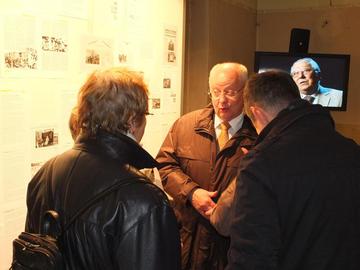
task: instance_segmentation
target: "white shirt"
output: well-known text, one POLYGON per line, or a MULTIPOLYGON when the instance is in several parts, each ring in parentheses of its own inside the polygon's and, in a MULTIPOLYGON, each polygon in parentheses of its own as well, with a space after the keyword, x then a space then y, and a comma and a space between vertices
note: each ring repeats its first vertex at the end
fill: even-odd
POLYGON ((128 131, 126 131, 128 132, 123 134, 125 135, 132 139, 133 139, 136 143, 137 141, 133 134, 128 131))
MULTIPOLYGON (((244 120, 244 115, 242 112, 240 115, 232 119, 229 123, 231 127, 228 129, 229 139, 241 128, 244 120)), ((220 119, 215 113, 214 122, 214 126, 217 138, 219 137, 221 130, 220 125, 223 121, 224 120, 220 119)))

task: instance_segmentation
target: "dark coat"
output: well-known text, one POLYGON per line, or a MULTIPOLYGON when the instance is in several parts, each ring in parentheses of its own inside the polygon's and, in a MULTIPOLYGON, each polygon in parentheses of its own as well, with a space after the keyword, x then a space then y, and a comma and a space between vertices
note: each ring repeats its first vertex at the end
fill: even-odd
POLYGON ((121 186, 94 204, 73 223, 62 239, 67 260, 67 269, 112 269, 157 270, 180 269, 180 242, 176 219, 164 193, 146 179, 146 177, 137 170, 146 167, 153 167, 157 165, 156 161, 135 142, 126 136, 122 135, 116 136, 100 131, 96 139, 90 140, 79 139, 72 149, 48 161, 33 178, 28 187, 27 201, 28 211, 26 226, 26 230, 30 232, 39 232, 40 222, 41 217, 46 210, 51 209, 58 211, 64 222, 68 222, 71 216, 90 199, 116 183, 123 182, 121 186))
POLYGON ((267 125, 260 134, 255 146, 242 161, 235 194, 233 222, 230 231, 231 243, 228 269, 244 269, 325 270, 351 270, 360 269, 360 147, 353 141, 344 137, 335 131, 333 121, 328 111, 319 105, 311 105, 301 100, 292 104, 267 125))
POLYGON ((202 217, 192 206, 188 200, 190 194, 195 188, 199 187, 209 191, 223 191, 232 179, 236 176, 240 161, 243 154, 241 147, 250 148, 256 137, 256 133, 249 119, 245 116, 242 128, 230 139, 222 150, 218 152, 213 120, 214 114, 214 109, 210 106, 204 109, 192 112, 181 117, 174 124, 165 139, 156 159, 160 164, 159 170, 162 178, 165 191, 171 195, 174 199, 176 212, 182 227, 180 232, 182 241, 182 263, 183 269, 223 269, 227 262, 228 238, 220 236, 210 224, 208 220, 202 217))

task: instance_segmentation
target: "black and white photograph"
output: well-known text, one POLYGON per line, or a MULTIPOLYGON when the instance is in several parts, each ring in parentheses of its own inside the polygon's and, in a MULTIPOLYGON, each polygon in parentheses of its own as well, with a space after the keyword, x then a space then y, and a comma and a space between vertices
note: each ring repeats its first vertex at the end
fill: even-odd
POLYGON ((36 130, 35 133, 35 148, 39 148, 51 146, 59 144, 58 143, 58 134, 54 132, 54 129, 44 129, 42 130, 36 130))
POLYGON ((42 36, 42 49, 43 51, 62 52, 66 52, 67 50, 67 43, 61 38, 52 37, 46 36, 42 36))
POLYGON ((170 63, 175 63, 176 61, 176 56, 174 52, 170 51, 168 53, 167 61, 170 63))
POLYGON ((37 69, 38 59, 38 57, 37 50, 33 48, 27 48, 23 51, 17 51, 7 52, 4 54, 5 62, 5 66, 6 68, 15 69, 37 69))
POLYGON ((127 54, 119 54, 118 56, 118 60, 120 64, 123 64, 127 62, 127 54))
POLYGON ((99 54, 96 50, 88 49, 86 51, 86 57, 85 62, 86 64, 99 65, 100 63, 100 52, 99 54))
POLYGON ((175 27, 168 26, 170 27, 165 27, 164 32, 164 59, 167 64, 176 65, 176 56, 177 40, 176 42, 177 36, 177 31, 175 27))
POLYGON ((163 78, 163 88, 171 88, 171 79, 169 78, 163 78))
POLYGON ((160 109, 161 105, 160 98, 153 98, 151 99, 152 105, 152 109, 160 109))
POLYGON ((168 44, 168 50, 170 51, 174 51, 175 50, 174 47, 175 49, 174 40, 173 39, 169 39, 168 44))

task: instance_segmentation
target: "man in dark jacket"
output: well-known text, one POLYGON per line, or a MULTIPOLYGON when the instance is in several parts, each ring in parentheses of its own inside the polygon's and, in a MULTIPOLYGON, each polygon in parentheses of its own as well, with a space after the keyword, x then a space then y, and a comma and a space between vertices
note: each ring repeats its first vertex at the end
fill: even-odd
POLYGON ((222 192, 236 175, 240 160, 243 154, 242 147, 249 149, 256 137, 256 132, 248 118, 243 115, 243 109, 242 90, 247 78, 247 69, 242 65, 235 63, 222 63, 214 66, 210 72, 209 81, 212 104, 205 108, 184 115, 175 122, 164 141, 156 159, 160 164, 160 172, 165 190, 174 198, 175 209, 181 224, 182 256, 182 269, 224 269, 227 262, 227 254, 229 239, 224 237, 217 233, 208 220, 211 212, 215 206, 218 195, 222 192), (220 126, 227 121, 227 132, 221 132, 220 126), (224 143, 222 134, 226 134, 230 139, 224 143))
POLYGON ((41 232, 41 218, 46 210, 55 209, 60 215, 62 223, 66 225, 74 214, 90 200, 100 193, 112 188, 114 190, 94 203, 76 219, 60 239, 62 244, 67 269, 113 269, 156 270, 180 269, 180 239, 175 216, 164 193, 145 178, 138 169, 155 167, 158 163, 138 144, 144 132, 148 102, 147 88, 138 74, 122 69, 112 69, 93 73, 79 92, 77 110, 73 114, 70 122, 77 140, 72 149, 48 161, 33 178, 28 187, 27 201, 28 211, 26 226, 27 232, 41 232))
POLYGON ((269 71, 250 78, 244 90, 244 107, 259 134, 258 138, 253 149, 243 158, 237 181, 233 211, 233 221, 230 231, 231 243, 228 269, 237 269, 332 270, 351 270, 360 269, 360 147, 353 141, 344 137, 335 131, 333 120, 327 110, 319 105, 312 105, 301 99, 296 85, 289 74, 278 71, 269 71))

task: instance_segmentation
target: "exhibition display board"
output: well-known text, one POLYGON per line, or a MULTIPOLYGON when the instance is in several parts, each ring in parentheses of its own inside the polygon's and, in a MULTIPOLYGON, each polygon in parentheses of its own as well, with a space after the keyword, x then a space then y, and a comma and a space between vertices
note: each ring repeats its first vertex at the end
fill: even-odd
POLYGON ((72 146, 73 142, 68 126, 70 113, 75 104, 79 87, 93 70, 115 66, 123 66, 141 73, 150 90, 149 109, 152 114, 147 117, 147 125, 142 144, 154 157, 172 123, 180 116, 182 83, 183 57, 184 0, 61 0, 57 1, 39 0, 1 0, 0 6, 0 171, 0 270, 9 269, 12 253, 12 240, 23 230, 26 216, 26 190, 29 180, 48 159, 72 146))

